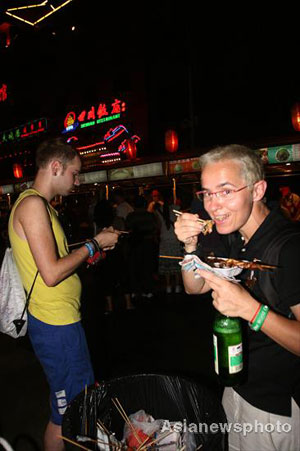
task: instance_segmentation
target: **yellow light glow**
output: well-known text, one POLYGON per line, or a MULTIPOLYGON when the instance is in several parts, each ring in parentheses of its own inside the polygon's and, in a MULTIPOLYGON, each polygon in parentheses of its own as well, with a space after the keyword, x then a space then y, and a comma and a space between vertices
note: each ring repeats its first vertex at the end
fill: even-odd
POLYGON ((39 7, 44 6, 48 3, 48 0, 43 1, 42 3, 38 4, 28 5, 20 7, 10 8, 7 9, 7 11, 11 11, 20 10, 26 9, 39 7))
MULTIPOLYGON (((15 8, 11 8, 6 11, 6 14, 11 16, 32 26, 36 26, 35 25, 43 20, 48 17, 55 12, 56 12, 65 6, 73 0, 67 0, 62 4, 48 13, 43 16, 34 22, 31 22, 20 17, 14 14, 10 13, 10 11, 28 8, 32 8, 36 7, 45 6, 48 2, 48 0, 45 0, 43 3, 35 5, 29 5, 25 7, 15 8)), ((50 6, 53 8, 52 4, 50 6)))
POLYGON ((20 16, 17 16, 11 13, 6 11, 6 14, 12 17, 17 19, 18 20, 22 21, 32 26, 34 26, 34 23, 31 22, 19 17, 20 16))

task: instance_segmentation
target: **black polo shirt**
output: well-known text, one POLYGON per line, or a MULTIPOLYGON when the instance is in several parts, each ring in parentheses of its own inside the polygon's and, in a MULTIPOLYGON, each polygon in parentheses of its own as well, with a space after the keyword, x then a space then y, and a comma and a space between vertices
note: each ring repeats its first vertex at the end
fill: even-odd
MULTIPOLYGON (((233 388, 248 402, 259 409, 275 414, 289 416, 291 415, 291 398, 292 396, 300 407, 300 358, 285 349, 262 332, 255 332, 251 330, 246 322, 244 322, 245 338, 245 357, 246 363, 245 382, 233 388)), ((289 307, 300 303, 300 235, 291 237, 281 250, 279 258, 279 268, 275 270, 274 275, 275 284, 278 295, 276 306, 273 300, 267 299, 263 292, 263 275, 257 280, 252 288, 247 288, 256 299, 264 304, 270 305, 272 309, 288 317, 291 312, 289 307)), ((231 242, 228 249, 230 258, 242 259, 251 261, 256 258, 262 260, 264 252, 274 235, 290 223, 275 209, 266 218, 246 245, 238 232, 231 242)), ((250 270, 244 270, 239 277, 243 286, 250 275, 250 270)), ((259 277, 257 269, 253 274, 255 278, 259 277)))

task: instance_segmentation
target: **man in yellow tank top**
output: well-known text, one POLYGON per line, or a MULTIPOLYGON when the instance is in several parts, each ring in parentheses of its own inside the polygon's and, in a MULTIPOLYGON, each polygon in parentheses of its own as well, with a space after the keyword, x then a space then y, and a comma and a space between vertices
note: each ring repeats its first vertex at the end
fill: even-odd
POLYGON ((28 317, 28 332, 34 350, 44 369, 50 386, 51 402, 51 417, 46 430, 44 440, 45 451, 61 451, 65 449, 63 441, 60 439, 62 418, 68 404, 85 386, 94 383, 94 376, 84 332, 81 325, 80 308, 81 281, 75 272, 79 265, 95 254, 100 248, 105 250, 112 249, 117 242, 119 234, 111 228, 104 230, 83 246, 69 254, 65 236, 54 209, 50 206, 50 201, 57 195, 67 196, 78 185, 81 162, 76 150, 66 144, 58 137, 44 142, 37 149, 36 158, 37 174, 32 187, 21 194, 13 206, 9 221, 9 236, 14 256, 25 288, 28 293, 35 275, 39 271, 30 299, 28 317))

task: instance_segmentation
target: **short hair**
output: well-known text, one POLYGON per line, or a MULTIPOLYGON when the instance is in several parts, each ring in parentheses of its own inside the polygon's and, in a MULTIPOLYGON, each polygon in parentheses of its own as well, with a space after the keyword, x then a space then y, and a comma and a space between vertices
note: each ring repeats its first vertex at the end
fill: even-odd
POLYGON ((42 142, 38 147, 36 153, 36 168, 45 168, 50 161, 55 159, 60 160, 64 167, 70 162, 77 156, 80 157, 76 150, 70 145, 65 143, 62 138, 52 138, 42 142))
POLYGON ((247 184, 252 184, 265 178, 263 163, 257 152, 245 146, 237 144, 233 144, 225 146, 220 146, 213 149, 200 156, 200 164, 202 171, 205 166, 211 163, 215 163, 226 160, 236 161, 240 165, 241 175, 247 184))

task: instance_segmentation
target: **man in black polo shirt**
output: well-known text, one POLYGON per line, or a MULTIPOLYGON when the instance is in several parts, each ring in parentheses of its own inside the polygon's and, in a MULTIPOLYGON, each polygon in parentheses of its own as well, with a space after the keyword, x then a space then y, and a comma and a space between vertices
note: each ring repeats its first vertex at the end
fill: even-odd
MULTIPOLYGON (((279 269, 273 272, 272 293, 266 277, 256 271, 252 275, 252 287, 246 287, 245 280, 249 279, 250 271, 244 271, 241 275, 241 284, 236 284, 219 278, 210 272, 201 270, 197 271, 201 278, 195 278, 193 272, 182 271, 186 292, 190 294, 200 294, 212 290, 213 306, 224 315, 241 318, 249 323, 248 332, 248 360, 247 379, 240 385, 233 388, 226 387, 223 396, 223 404, 228 420, 232 425, 229 435, 229 449, 245 451, 295 451, 300 450, 300 386, 300 287, 299 278, 300 256, 300 234, 291 232, 282 246, 273 247, 273 259, 275 248, 276 259, 279 269), (240 433, 237 425, 241 425, 246 433, 240 433)), ((263 164, 254 151, 243 146, 233 145, 214 149, 201 157, 201 168, 202 196, 205 209, 214 221, 218 233, 224 236, 227 242, 227 257, 244 260, 262 259, 268 247, 273 240, 289 227, 288 221, 277 211, 270 211, 263 200, 267 184, 264 178, 263 164)), ((200 246, 202 225, 197 222, 197 216, 185 213, 178 218, 175 224, 175 231, 179 240, 185 244, 185 253, 197 252, 198 236, 200 246)))

